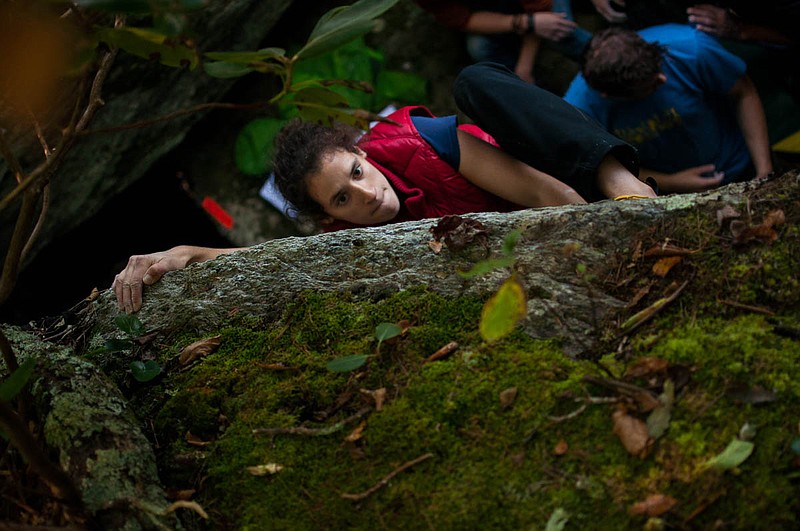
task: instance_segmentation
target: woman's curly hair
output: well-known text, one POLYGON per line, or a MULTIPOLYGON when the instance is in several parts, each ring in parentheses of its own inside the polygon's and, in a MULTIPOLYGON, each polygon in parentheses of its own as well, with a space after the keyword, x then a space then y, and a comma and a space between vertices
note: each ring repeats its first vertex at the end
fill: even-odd
POLYGON ((610 97, 628 99, 641 99, 652 93, 659 86, 658 75, 661 69, 665 48, 659 44, 647 42, 634 31, 616 27, 612 27, 597 32, 590 41, 585 52, 582 68, 582 73, 588 85, 610 97))
POLYGON ((325 215, 323 208, 309 196, 307 186, 307 177, 321 169, 323 159, 337 150, 355 152, 355 143, 361 133, 359 129, 337 122, 331 127, 294 118, 282 128, 275 140, 275 150, 273 158, 273 169, 278 190, 291 204, 293 213, 300 217, 317 221, 325 215))

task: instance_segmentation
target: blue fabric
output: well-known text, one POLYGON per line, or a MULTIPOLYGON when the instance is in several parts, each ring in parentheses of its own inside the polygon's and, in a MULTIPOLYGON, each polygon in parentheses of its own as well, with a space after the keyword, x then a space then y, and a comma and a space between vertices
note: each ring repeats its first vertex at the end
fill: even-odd
POLYGON ((455 114, 450 116, 434 117, 411 116, 411 120, 421 136, 437 153, 443 160, 457 170, 460 164, 460 149, 457 134, 457 123, 455 114))
POLYGON ((647 28, 638 32, 646 41, 660 43, 667 48, 661 69, 668 79, 653 94, 642 100, 620 100, 604 97, 588 85, 580 73, 573 81, 563 98, 595 119, 610 132, 638 148, 642 166, 659 172, 673 173, 689 168, 711 163, 715 164, 717 171, 725 171, 724 184, 738 178, 750 164, 750 156, 741 131, 736 120, 735 110, 727 94, 746 72, 746 65, 740 58, 729 52, 716 39, 687 25, 668 24, 647 28))

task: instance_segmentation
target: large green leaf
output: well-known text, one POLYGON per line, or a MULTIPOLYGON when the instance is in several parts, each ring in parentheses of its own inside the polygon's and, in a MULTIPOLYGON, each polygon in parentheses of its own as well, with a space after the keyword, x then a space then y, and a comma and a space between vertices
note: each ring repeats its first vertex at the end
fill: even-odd
POLYGON ((269 60, 279 60, 285 57, 285 50, 281 48, 272 47, 262 49, 252 52, 209 52, 204 54, 205 57, 217 61, 224 61, 230 63, 243 64, 247 64, 269 60))
POLYGON ((97 33, 99 40, 120 48, 127 52, 142 58, 158 60, 162 64, 173 67, 187 67, 192 70, 198 65, 199 61, 196 51, 182 43, 169 38, 168 36, 153 29, 125 27, 119 28, 98 28, 97 33))
POLYGON ((498 290, 487 302, 483 308, 479 325, 480 334, 487 341, 493 341, 501 338, 511 333, 517 324, 526 314, 527 302, 524 290, 521 284, 513 276, 504 282, 498 290))
POLYGON ((274 149, 273 140, 284 124, 284 120, 273 118, 259 118, 250 122, 242 129, 237 137, 235 145, 235 158, 238 169, 248 175, 262 175, 271 169, 272 154, 274 149))
POLYGON ((372 90, 377 69, 381 67, 384 61, 383 54, 367 46, 361 37, 333 50, 295 64, 292 71, 293 91, 298 91, 304 86, 328 87, 335 92, 346 97, 350 107, 359 107, 376 111, 375 98, 372 90))
POLYGON ((294 95, 293 103, 298 107, 300 116, 305 120, 312 121, 325 125, 332 125, 334 121, 338 121, 366 129, 370 121, 376 119, 377 115, 361 109, 353 109, 348 107, 347 99, 343 96, 328 89, 312 87, 300 91, 294 95))
POLYGON ((121 314, 116 316, 114 320, 117 327, 131 337, 137 337, 143 334, 143 325, 137 316, 132 314, 121 314))
POLYGON ((30 378, 35 367, 35 358, 27 358, 11 375, 0 384, 0 401, 8 402, 14 398, 24 387, 30 378))
POLYGON ((329 361, 326 365, 327 369, 332 372, 348 372, 356 369, 365 364, 369 356, 367 355, 351 355, 342 357, 329 361))
POLYGON ((222 61, 217 61, 215 62, 207 62, 203 64, 204 71, 211 77, 223 79, 241 77, 256 70, 249 66, 240 64, 230 63, 222 61))
POLYGON ((145 362, 139 361, 134 361, 130 363, 131 372, 134 378, 135 379, 140 382, 146 382, 152 380, 161 373, 161 367, 153 360, 149 360, 145 362))
POLYGON ((754 443, 737 439, 733 439, 723 452, 706 462, 706 466, 713 468, 724 470, 735 468, 744 462, 751 454, 754 448, 754 443))
POLYGON ((375 331, 375 336, 379 343, 397 336, 401 334, 403 329, 398 324, 385 322, 377 325, 375 331))
POLYGON ((296 59, 307 59, 326 52, 342 45, 371 30, 375 24, 375 19, 394 5, 399 0, 361 0, 350 6, 344 6, 333 9, 321 17, 311 34, 307 43, 296 55, 296 59))
POLYGON ((469 279, 479 276, 500 268, 512 266, 516 259, 512 256, 504 256, 502 257, 482 260, 474 264, 474 265, 469 271, 457 271, 458 274, 464 278, 469 279))

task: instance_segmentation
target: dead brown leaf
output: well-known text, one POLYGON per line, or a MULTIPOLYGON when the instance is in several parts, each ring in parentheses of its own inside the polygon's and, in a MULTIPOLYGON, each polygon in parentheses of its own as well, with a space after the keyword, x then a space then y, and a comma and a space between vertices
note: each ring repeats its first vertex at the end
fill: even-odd
POLYGON ((344 439, 347 442, 355 442, 359 440, 363 437, 363 432, 366 425, 366 421, 362 420, 357 427, 352 430, 344 439))
POLYGON ((513 406, 518 393, 517 387, 512 387, 504 390, 500 393, 499 398, 502 409, 506 410, 513 406))
POLYGON ((561 456, 567 453, 569 447, 567 442, 563 439, 560 439, 553 449, 553 453, 557 456, 561 456))
POLYGON ((488 249, 488 232, 483 224, 476 220, 455 215, 446 215, 440 219, 436 226, 429 229, 437 242, 443 241, 446 246, 452 251, 456 252, 461 250, 471 243, 475 242, 488 249))
POLYGON ((648 258, 659 257, 687 256, 695 252, 694 250, 683 248, 665 243, 660 245, 655 245, 644 252, 644 256, 648 258))
POLYGON ((179 359, 180 365, 186 365, 215 351, 221 343, 221 334, 213 337, 202 339, 194 342, 187 346, 180 352, 179 359))
POLYGON ((634 361, 626 370, 624 375, 624 379, 647 378, 662 373, 669 368, 669 362, 663 359, 652 357, 643 357, 634 361))
POLYGON ((682 261, 683 257, 681 256, 666 256, 668 257, 661 258, 653 265, 652 270, 654 274, 662 278, 666 276, 673 267, 682 261))
POLYGON ((626 307, 629 309, 635 307, 642 298, 649 293, 653 285, 655 285, 651 282, 645 286, 644 286, 637 291, 634 295, 631 300, 626 307))
POLYGON ((651 450, 654 442, 649 436, 646 423, 639 419, 630 415, 623 409, 616 409, 613 414, 613 433, 617 435, 626 450, 631 454, 639 458, 645 458, 651 450))
POLYGON ((769 227, 777 226, 782 225, 785 221, 785 215, 783 209, 777 209, 769 212, 764 218, 762 225, 769 227))
POLYGON ((669 511, 677 504, 677 500, 672 496, 661 494, 652 494, 642 501, 636 503, 630 507, 629 512, 632 515, 645 515, 649 517, 657 517, 669 511))
POLYGON ((435 240, 430 240, 428 243, 429 248, 436 254, 440 253, 443 246, 443 243, 435 240))
POLYGON ((385 402, 387 392, 386 388, 380 388, 375 390, 361 389, 360 390, 361 393, 369 396, 374 400, 375 406, 375 411, 381 411, 383 406, 385 402))

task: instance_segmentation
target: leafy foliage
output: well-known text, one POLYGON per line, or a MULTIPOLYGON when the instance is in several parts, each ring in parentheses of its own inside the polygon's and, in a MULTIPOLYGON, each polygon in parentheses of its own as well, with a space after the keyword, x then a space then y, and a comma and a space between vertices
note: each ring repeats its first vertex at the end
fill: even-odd
POLYGON ((9 377, 0 384, 0 401, 8 402, 18 395, 32 376, 35 365, 35 358, 27 358, 9 377))

